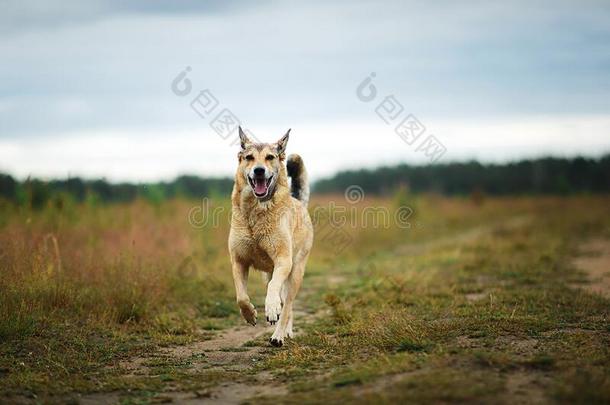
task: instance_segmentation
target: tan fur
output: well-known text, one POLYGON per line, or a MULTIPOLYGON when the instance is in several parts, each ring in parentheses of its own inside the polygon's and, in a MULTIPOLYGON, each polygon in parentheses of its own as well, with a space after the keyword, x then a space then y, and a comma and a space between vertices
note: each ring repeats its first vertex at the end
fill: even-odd
POLYGON ((250 267, 268 273, 268 282, 265 309, 267 320, 272 324, 278 323, 270 341, 274 346, 281 346, 286 337, 292 337, 292 306, 303 279, 306 264, 313 241, 313 227, 305 205, 291 196, 285 164, 285 150, 288 134, 275 144, 252 144, 240 130, 242 149, 238 156, 239 163, 232 195, 232 216, 229 245, 237 302, 241 312, 246 321, 255 326, 257 313, 247 293, 247 280, 250 267), (247 178, 249 171, 256 165, 263 166, 276 176, 272 195, 264 201, 255 196, 247 178), (271 160, 267 160, 270 155, 275 157, 271 160))

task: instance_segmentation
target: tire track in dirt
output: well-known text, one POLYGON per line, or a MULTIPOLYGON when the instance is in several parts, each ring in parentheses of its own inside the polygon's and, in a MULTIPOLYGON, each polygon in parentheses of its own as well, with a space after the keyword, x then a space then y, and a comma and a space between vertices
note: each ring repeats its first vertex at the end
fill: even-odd
MULTIPOLYGON (((255 326, 243 325, 224 330, 219 332, 218 336, 206 341, 196 342, 190 345, 167 348, 161 350, 162 353, 175 359, 189 358, 198 353, 205 353, 205 362, 209 369, 225 372, 246 372, 255 365, 269 348, 261 346, 250 346, 246 344, 273 332, 274 326, 255 326)), ((218 385, 203 392, 183 392, 179 391, 164 393, 164 396, 176 403, 187 404, 204 404, 208 403, 221 404, 238 404, 249 398, 264 395, 285 395, 288 391, 284 385, 275 383, 272 373, 258 373, 253 381, 223 381, 218 385)))
POLYGON ((393 251, 397 254, 405 254, 418 255, 423 254, 430 250, 443 248, 449 245, 466 244, 477 240, 491 233, 495 230, 501 228, 509 230, 515 229, 524 226, 531 221, 530 215, 521 215, 486 225, 474 227, 456 234, 437 238, 425 242, 410 244, 406 244, 393 251))
MULTIPOLYGON (((262 325, 252 326, 245 324, 220 331, 217 336, 209 340, 195 342, 189 345, 164 348, 159 351, 164 355, 169 356, 175 359, 187 359, 199 353, 205 353, 205 360, 208 370, 215 370, 227 372, 238 372, 248 375, 251 368, 270 350, 276 350, 264 343, 260 345, 253 345, 249 344, 263 336, 272 334, 275 326, 262 325)), ((282 396, 288 393, 287 384, 277 381, 271 372, 262 372, 245 381, 225 381, 203 393, 199 392, 166 392, 163 396, 175 403, 188 404, 205 404, 209 403, 220 404, 239 404, 248 399, 260 396, 282 396)), ((317 315, 294 309, 294 316, 300 325, 313 321, 317 315)), ((295 336, 301 332, 303 328, 296 326, 295 336)), ((302 291, 302 300, 306 299, 307 291, 302 291)))
POLYGON ((578 287, 583 288, 587 291, 607 297, 610 297, 610 240, 606 239, 593 239, 581 245, 579 256, 574 259, 574 264, 577 268, 585 273, 588 283, 578 285, 578 287))
MULTIPOLYGON (((276 380, 271 372, 261 372, 254 375, 251 369, 271 350, 277 350, 260 341, 260 337, 272 334, 275 326, 262 325, 250 326, 245 322, 241 325, 217 331, 211 339, 196 341, 190 344, 160 348, 157 352, 141 357, 136 357, 120 363, 120 367, 125 371, 124 377, 155 375, 148 362, 157 359, 169 359, 175 363, 191 361, 191 366, 187 371, 200 374, 205 378, 207 373, 213 372, 226 373, 228 378, 211 388, 200 390, 185 390, 177 386, 169 385, 154 398, 154 402, 167 402, 183 404, 239 404, 250 398, 261 396, 282 396, 288 393, 287 384, 276 380)), ((77 401, 82 404, 117 404, 120 392, 85 394, 77 401)), ((312 321, 319 315, 302 311, 295 308, 294 314, 298 323, 295 329, 295 335, 299 335, 303 329, 299 326, 312 321)), ((314 287, 311 285, 302 292, 300 300, 305 301, 308 294, 314 287)))

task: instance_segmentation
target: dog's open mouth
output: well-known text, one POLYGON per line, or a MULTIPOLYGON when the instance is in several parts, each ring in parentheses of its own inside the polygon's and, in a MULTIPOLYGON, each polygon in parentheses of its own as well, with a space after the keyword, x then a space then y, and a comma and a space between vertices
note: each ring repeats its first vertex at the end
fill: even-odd
POLYGON ((266 197, 269 191, 269 189, 273 176, 266 180, 264 176, 256 176, 253 178, 248 176, 249 181, 252 188, 256 197, 261 198, 266 197))

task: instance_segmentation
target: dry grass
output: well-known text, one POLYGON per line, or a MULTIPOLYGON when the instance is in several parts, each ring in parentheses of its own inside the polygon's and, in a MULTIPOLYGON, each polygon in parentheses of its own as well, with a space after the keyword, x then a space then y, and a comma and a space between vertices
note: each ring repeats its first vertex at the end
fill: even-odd
MULTIPOLYGON (((300 303, 312 311, 329 311, 331 316, 321 318, 285 349, 270 351, 256 371, 272 370, 280 380, 290 381, 296 401, 323 398, 388 401, 461 401, 501 396, 507 374, 521 369, 554 375, 544 386, 547 397, 575 399, 586 385, 581 378, 570 378, 580 367, 601 381, 599 390, 584 390, 593 398, 606 398, 608 351, 607 300, 568 288, 569 284, 584 280, 568 263, 579 242, 591 235, 610 237, 606 197, 469 199, 398 195, 394 199, 368 198, 352 206, 341 196, 325 196, 312 200, 311 211, 323 206, 322 219, 316 226, 317 239, 307 272, 308 300, 300 303), (371 206, 384 207, 391 213, 405 203, 413 208, 409 228, 363 226, 362 211, 371 206), (327 224, 333 203, 347 208, 348 225, 336 230, 327 224), (527 350, 513 342, 546 339, 544 349, 527 350), (383 381, 384 376, 404 374, 404 378, 383 381), (386 389, 383 394, 373 389, 375 385, 386 389)), ((193 227, 189 223, 189 212, 201 202, 178 200, 155 205, 140 201, 127 205, 65 204, 38 211, 21 210, 4 204, 0 217, 0 390, 3 396, 66 394, 76 392, 115 391, 162 392, 168 389, 167 372, 178 385, 176 366, 159 367, 167 374, 124 380, 118 362, 165 347, 208 338, 211 330, 241 323, 234 302, 227 248, 229 202, 213 201, 225 211, 218 226, 193 227)), ((251 277, 254 302, 262 305, 263 289, 258 277, 251 277)))
MULTIPOLYGON (((0 235, 2 284, 4 311, 37 322, 36 318, 54 315, 109 324, 152 322, 170 306, 177 310, 210 306, 204 302, 196 302, 189 283, 199 284, 196 294, 204 292, 224 298, 222 286, 227 283, 226 265, 217 251, 224 236, 221 228, 209 245, 203 247, 202 236, 188 226, 187 215, 190 205, 185 202, 170 202, 162 213, 141 201, 130 206, 74 207, 75 212, 48 210, 41 212, 12 212, 0 235)), ((11 334, 9 326, 5 333, 11 334)))

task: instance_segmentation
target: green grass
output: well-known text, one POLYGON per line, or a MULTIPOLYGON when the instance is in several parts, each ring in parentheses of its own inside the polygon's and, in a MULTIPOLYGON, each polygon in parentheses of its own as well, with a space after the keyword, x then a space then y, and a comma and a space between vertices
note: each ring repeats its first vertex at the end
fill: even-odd
MULTIPOLYGON (((228 223, 196 230, 188 224, 188 212, 195 202, 173 201, 154 207, 144 202, 111 206, 74 206, 69 213, 52 207, 37 213, 10 208, 0 213, 0 319, 0 399, 29 398, 49 402, 78 399, 77 394, 114 393, 124 403, 164 402, 171 391, 188 391, 204 397, 218 384, 237 381, 258 383, 260 374, 272 372, 275 384, 287 385, 290 394, 279 399, 280 403, 345 402, 349 403, 444 402, 512 402, 516 398, 564 402, 597 403, 610 402, 610 301, 573 286, 586 279, 571 263, 579 245, 589 237, 610 237, 609 198, 605 197, 535 198, 508 198, 479 201, 423 196, 414 201, 416 226, 406 229, 393 226, 387 229, 345 227, 351 242, 338 256, 329 242, 316 242, 297 307, 319 315, 307 323, 295 321, 302 333, 281 349, 266 349, 266 335, 224 352, 239 355, 252 348, 258 350, 257 361, 244 371, 214 368, 203 351, 178 358, 162 354, 162 349, 207 340, 223 329, 239 324, 226 248, 228 223), (120 365, 141 357, 142 361, 135 373, 120 365)), ((261 280, 253 274, 250 293, 261 312, 264 293, 261 280)), ((395 207, 396 200, 376 199, 355 206, 360 211, 368 204, 395 207)), ((278 399, 261 396, 252 401, 277 403, 278 399)), ((323 197, 313 201, 312 208, 334 199, 323 197)))
POLYGON ((610 402, 610 304, 608 300, 571 287, 569 282, 580 276, 570 263, 577 245, 588 237, 608 234, 610 224, 602 206, 591 206, 584 210, 575 203, 572 211, 564 211, 562 202, 551 210, 544 206, 544 215, 532 215, 529 220, 516 225, 494 224, 484 235, 467 242, 458 242, 436 247, 411 256, 401 256, 395 252, 375 255, 367 264, 370 270, 362 272, 362 262, 343 263, 341 274, 348 280, 325 298, 332 317, 319 320, 284 350, 269 358, 261 367, 270 370, 289 381, 294 392, 282 401, 298 403, 316 402, 322 398, 331 398, 335 401, 393 403, 397 401, 448 402, 499 400, 511 403, 510 381, 518 372, 535 381, 526 385, 522 398, 527 399, 528 389, 550 401, 610 402), (475 299, 468 298, 475 291, 475 299))

